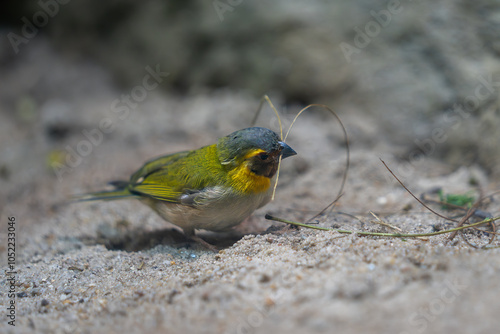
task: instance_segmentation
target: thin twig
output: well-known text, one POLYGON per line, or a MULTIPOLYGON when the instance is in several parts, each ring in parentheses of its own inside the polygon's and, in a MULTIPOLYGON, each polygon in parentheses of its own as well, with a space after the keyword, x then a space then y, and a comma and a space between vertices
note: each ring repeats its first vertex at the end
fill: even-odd
POLYGON ((491 236, 489 240, 485 245, 480 247, 473 244, 466 238, 462 230, 461 235, 462 239, 470 246, 474 248, 484 248, 489 245, 491 245, 496 237, 497 233, 496 232, 496 224, 492 223, 494 222, 489 222, 489 223, 491 226, 493 231, 485 231, 481 230, 476 227, 473 227, 473 229, 490 234, 491 234, 491 236))
MULTIPOLYGON (((257 111, 251 123, 252 126, 254 126, 262 109, 263 105, 263 104, 266 100, 270 106, 275 114, 278 120, 280 132, 280 139, 284 141, 283 136, 283 132, 281 119, 277 110, 274 106, 270 99, 267 95, 264 95, 261 99, 258 110, 257 111)), ((272 193, 271 200, 274 200, 279 178, 280 170, 282 159, 281 155, 278 161, 278 165, 275 182, 272 193)))
MULTIPOLYGON (((481 199, 475 203, 474 204, 467 212, 465 216, 460 220, 457 226, 457 227, 461 227, 474 213, 478 207, 480 203, 481 199)), ((454 238, 458 232, 453 232, 448 238, 447 242, 451 242, 454 238)))
POLYGON ((350 156, 349 139, 345 128, 340 118, 331 108, 326 105, 320 104, 310 104, 298 112, 287 131, 287 132, 283 140, 285 142, 293 126, 300 115, 307 110, 313 107, 317 107, 325 109, 329 111, 338 121, 341 127, 344 134, 346 151, 346 163, 340 187, 337 195, 335 199, 321 211, 309 219, 308 222, 312 221, 329 209, 332 211, 335 205, 341 196, 342 196, 346 181, 350 164, 350 156))
POLYGON ((387 223, 381 220, 374 212, 370 211, 369 212, 376 220, 377 221, 372 221, 370 222, 375 223, 389 228, 395 230, 399 232, 404 232, 400 228, 387 223))
POLYGON ((444 219, 456 222, 458 221, 440 214, 437 212, 433 210, 428 206, 421 200, 416 197, 404 184, 403 182, 399 180, 399 179, 387 165, 382 159, 380 159, 386 168, 392 175, 408 193, 423 206, 431 212, 440 217, 444 219))
POLYGON ((454 228, 447 230, 443 230, 434 232, 426 233, 417 233, 413 234, 403 233, 384 233, 376 232, 354 231, 345 230, 313 226, 306 224, 296 222, 281 218, 276 217, 266 214, 265 217, 266 219, 280 222, 296 226, 319 230, 328 231, 335 231, 339 233, 351 234, 355 233, 355 234, 371 236, 393 237, 402 238, 411 238, 426 237, 449 233, 462 230, 476 226, 491 223, 495 221, 500 220, 500 215, 499 217, 489 218, 479 222, 472 224, 454 228))

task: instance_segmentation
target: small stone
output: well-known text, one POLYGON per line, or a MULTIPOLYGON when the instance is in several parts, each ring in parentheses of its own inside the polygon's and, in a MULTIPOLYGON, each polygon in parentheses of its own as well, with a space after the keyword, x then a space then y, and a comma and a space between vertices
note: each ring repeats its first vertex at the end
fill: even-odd
POLYGON ((47 306, 51 303, 46 299, 42 299, 41 302, 41 306, 47 306))
POLYGON ((271 307, 275 305, 275 303, 273 299, 269 297, 268 297, 265 299, 265 303, 266 307, 271 307))
POLYGON ((269 275, 265 274, 263 274, 259 280, 260 283, 266 283, 270 281, 271 279, 271 277, 269 275))
POLYGON ((17 297, 19 298, 23 298, 28 296, 28 295, 27 293, 23 291, 24 292, 17 293, 17 297))
POLYGON ((68 270, 80 271, 80 272, 84 271, 84 268, 77 266, 72 266, 68 267, 68 270))

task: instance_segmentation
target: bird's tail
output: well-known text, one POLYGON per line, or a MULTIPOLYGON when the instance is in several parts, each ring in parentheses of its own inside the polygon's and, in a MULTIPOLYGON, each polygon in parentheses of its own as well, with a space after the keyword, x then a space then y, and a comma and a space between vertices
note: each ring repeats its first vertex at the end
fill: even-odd
POLYGON ((115 189, 110 191, 103 191, 85 194, 72 197, 71 201, 84 201, 105 200, 115 200, 119 199, 134 198, 138 196, 131 193, 128 188, 128 182, 124 181, 115 181, 110 183, 110 185, 114 185, 115 189))

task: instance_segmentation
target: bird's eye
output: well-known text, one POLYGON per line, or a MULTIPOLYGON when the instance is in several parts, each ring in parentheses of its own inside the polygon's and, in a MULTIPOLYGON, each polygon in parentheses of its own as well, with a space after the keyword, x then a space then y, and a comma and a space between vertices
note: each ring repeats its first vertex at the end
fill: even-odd
POLYGON ((262 160, 267 160, 269 156, 268 154, 259 154, 259 158, 262 160))

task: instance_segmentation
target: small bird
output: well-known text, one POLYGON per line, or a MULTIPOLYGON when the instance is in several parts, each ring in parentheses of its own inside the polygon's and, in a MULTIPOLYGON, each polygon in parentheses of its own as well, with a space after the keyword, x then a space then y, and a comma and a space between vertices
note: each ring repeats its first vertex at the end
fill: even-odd
POLYGON ((176 153, 155 158, 147 162, 126 181, 109 182, 116 188, 114 190, 91 193, 78 198, 79 201, 108 200, 136 198, 153 209, 164 219, 180 227, 187 237, 199 242, 212 249, 211 245, 195 235, 195 230, 202 229, 213 231, 223 231, 237 225, 259 208, 265 205, 272 199, 272 180, 278 169, 280 157, 283 159, 297 154, 290 146, 281 141, 276 133, 266 128, 258 127, 250 127, 232 133, 218 139, 217 143, 194 150, 176 153))

